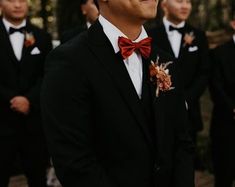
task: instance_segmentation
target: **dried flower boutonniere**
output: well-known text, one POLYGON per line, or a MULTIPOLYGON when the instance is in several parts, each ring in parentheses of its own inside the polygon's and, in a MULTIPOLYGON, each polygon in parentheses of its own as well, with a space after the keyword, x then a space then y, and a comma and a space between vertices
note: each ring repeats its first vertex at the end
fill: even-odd
POLYGON ((191 33, 185 33, 184 38, 184 42, 183 47, 186 47, 187 45, 191 45, 195 38, 194 32, 189 32, 191 33))
POLYGON ((25 47, 29 47, 33 45, 34 45, 34 44, 36 41, 34 36, 33 33, 31 33, 25 32, 25 42, 24 43, 25 47))
POLYGON ((151 64, 149 68, 150 72, 150 79, 156 86, 156 97, 160 96, 159 95, 160 90, 161 91, 165 92, 170 90, 175 88, 170 86, 172 85, 171 79, 171 75, 169 75, 169 70, 167 68, 172 62, 163 63, 159 65, 159 58, 158 56, 156 62, 151 61, 151 64))

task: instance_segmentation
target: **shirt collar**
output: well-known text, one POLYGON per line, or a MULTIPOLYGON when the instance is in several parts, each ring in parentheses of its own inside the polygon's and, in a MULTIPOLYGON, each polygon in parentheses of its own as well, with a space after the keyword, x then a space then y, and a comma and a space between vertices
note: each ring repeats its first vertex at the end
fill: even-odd
POLYGON ((10 27, 18 29, 17 28, 25 27, 26 25, 26 19, 24 19, 20 25, 16 26, 11 23, 4 18, 3 17, 3 22, 5 26, 7 32, 9 32, 10 27))
POLYGON ((233 38, 234 44, 235 42, 235 35, 234 33, 233 38))
POLYGON ((172 25, 172 26, 177 28, 181 28, 185 26, 185 21, 183 21, 180 23, 176 25, 169 21, 169 19, 168 21, 166 17, 163 18, 163 23, 165 27, 167 33, 169 33, 173 31, 169 31, 169 26, 172 25))
MULTIPOLYGON (((119 36, 121 36, 127 38, 128 38, 125 34, 120 31, 116 26, 111 23, 105 18, 101 15, 100 14, 98 19, 103 28, 103 30, 106 35, 110 41, 114 49, 115 53, 119 52, 118 40, 119 36)), ((141 32, 139 36, 134 42, 137 42, 147 37, 148 37, 147 33, 143 26, 141 32)))

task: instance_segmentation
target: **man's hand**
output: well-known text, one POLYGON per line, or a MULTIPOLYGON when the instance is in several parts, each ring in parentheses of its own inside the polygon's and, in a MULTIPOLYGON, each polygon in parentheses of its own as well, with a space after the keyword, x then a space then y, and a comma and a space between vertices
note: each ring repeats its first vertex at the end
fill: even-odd
POLYGON ((26 115, 29 113, 30 106, 30 102, 29 101, 26 97, 21 96, 17 96, 13 98, 10 101, 11 105, 11 109, 20 113, 22 113, 26 115))

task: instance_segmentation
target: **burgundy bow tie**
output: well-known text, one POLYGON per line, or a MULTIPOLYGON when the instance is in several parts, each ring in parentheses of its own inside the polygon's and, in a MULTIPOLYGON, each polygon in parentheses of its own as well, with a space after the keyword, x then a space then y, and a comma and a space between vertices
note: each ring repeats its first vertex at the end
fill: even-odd
POLYGON ((138 42, 132 42, 131 40, 124 37, 119 37, 118 40, 118 45, 120 49, 121 54, 123 58, 124 59, 128 58, 134 51, 138 50, 140 53, 144 58, 148 58, 150 56, 151 48, 151 44, 152 38, 150 37, 148 37, 138 42))

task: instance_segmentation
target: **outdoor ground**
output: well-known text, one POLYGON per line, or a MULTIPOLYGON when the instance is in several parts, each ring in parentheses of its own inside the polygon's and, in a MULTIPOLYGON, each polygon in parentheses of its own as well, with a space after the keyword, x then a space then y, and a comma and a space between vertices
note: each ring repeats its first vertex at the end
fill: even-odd
MULTIPOLYGON (((213 176, 206 172, 196 172, 196 177, 195 184, 196 182, 196 187, 213 187, 213 176)), ((17 176, 12 178, 9 187, 27 187, 26 181, 24 176, 20 175, 22 176, 17 176)), ((52 186, 55 187, 60 187, 58 186, 52 186)))

